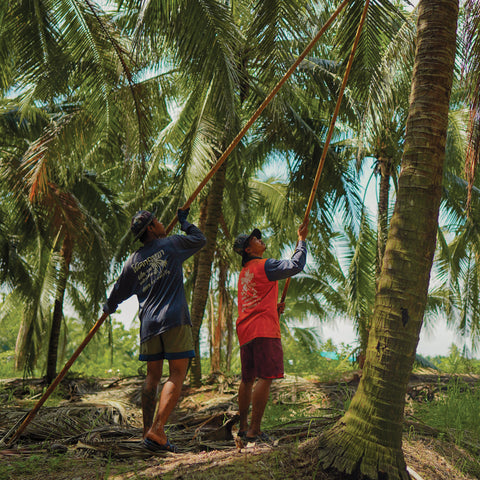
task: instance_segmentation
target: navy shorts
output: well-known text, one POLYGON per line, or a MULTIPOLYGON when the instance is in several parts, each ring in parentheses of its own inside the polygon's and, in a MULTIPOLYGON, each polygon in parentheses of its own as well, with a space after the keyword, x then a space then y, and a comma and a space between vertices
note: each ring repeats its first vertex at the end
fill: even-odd
POLYGON ((240 347, 241 369, 241 373, 242 381, 246 382, 250 382, 258 378, 269 379, 284 378, 283 351, 280 338, 269 338, 261 337, 255 339, 240 347))

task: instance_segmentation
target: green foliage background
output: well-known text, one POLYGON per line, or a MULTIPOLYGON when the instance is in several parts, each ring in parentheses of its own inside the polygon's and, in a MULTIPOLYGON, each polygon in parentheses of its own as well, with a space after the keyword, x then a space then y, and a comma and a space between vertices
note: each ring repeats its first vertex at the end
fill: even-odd
MULTIPOLYGON (((138 360, 138 325, 134 325, 129 328, 117 320, 107 320, 78 358, 70 370, 72 374, 104 378, 119 376, 132 376, 145 374, 144 364, 138 360)), ((306 336, 297 332, 293 334, 285 334, 283 338, 285 374, 317 381, 327 381, 339 378, 359 368, 354 359, 355 346, 342 343, 337 347, 330 338, 323 342, 305 341, 306 336), (326 353, 333 354, 334 359, 325 357, 326 353)), ((11 378, 21 376, 23 372, 15 370, 15 345, 20 319, 14 320, 10 318, 0 323, 0 378, 11 378)), ((457 346, 452 344, 449 356, 426 357, 430 363, 437 367, 439 372, 454 374, 480 374, 480 360, 467 358, 457 346)), ((59 370, 71 356, 84 339, 88 331, 80 320, 68 317, 62 329, 59 364, 59 370)), ((231 370, 227 375, 240 375, 240 365, 238 345, 234 346, 231 370)), ((207 376, 210 369, 210 356, 202 357, 202 367, 207 376)), ((38 364, 32 375, 38 377, 44 375, 45 364, 38 364)))

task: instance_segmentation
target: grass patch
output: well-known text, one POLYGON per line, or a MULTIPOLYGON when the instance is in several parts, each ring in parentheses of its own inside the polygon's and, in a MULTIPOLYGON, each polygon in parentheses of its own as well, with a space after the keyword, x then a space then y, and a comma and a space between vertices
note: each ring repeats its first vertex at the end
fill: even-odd
MULTIPOLYGON (((469 385, 460 378, 456 377, 451 379, 445 388, 441 389, 432 401, 413 404, 414 415, 429 426, 434 428, 439 432, 438 439, 444 445, 454 444, 464 451, 463 455, 456 454, 451 460, 457 469, 463 473, 475 476, 475 478, 480 478, 480 465, 478 461, 480 454, 480 385, 469 385)), ((443 455, 448 456, 441 447, 435 449, 443 455)))
POLYGON ((98 479, 103 479, 106 469, 105 462, 97 459, 92 460, 80 459, 74 459, 69 456, 63 455, 51 456, 43 454, 36 454, 20 459, 17 457, 2 459, 0 467, 0 480, 15 480, 19 479, 26 480, 43 480, 47 478, 54 478, 57 480, 76 478, 82 478, 82 472, 88 472, 90 476, 87 478, 98 479), (95 477, 91 477, 92 471, 97 472, 95 477), (92 463, 96 463, 93 469, 92 463))
POLYGON ((269 402, 266 407, 264 416, 262 420, 262 428, 266 430, 280 424, 283 424, 295 420, 299 420, 307 418, 312 415, 308 413, 308 407, 305 405, 291 405, 280 403, 275 403, 269 402))
POLYGON ((465 383, 459 378, 452 378, 447 385, 446 391, 442 392, 432 401, 423 403, 415 404, 414 409, 416 416, 420 417, 424 422, 430 426, 435 428, 444 434, 450 434, 458 445, 462 445, 469 442, 472 438, 480 439, 480 385, 472 386, 465 383))

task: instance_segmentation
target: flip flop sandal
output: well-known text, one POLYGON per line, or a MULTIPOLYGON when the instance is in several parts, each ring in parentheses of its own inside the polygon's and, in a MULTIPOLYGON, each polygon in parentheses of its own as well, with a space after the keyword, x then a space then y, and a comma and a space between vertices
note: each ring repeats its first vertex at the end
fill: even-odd
POLYGON ((154 440, 147 438, 146 437, 143 441, 143 445, 149 450, 153 452, 160 452, 165 451, 174 453, 178 453, 178 448, 167 440, 166 444, 160 444, 154 440))

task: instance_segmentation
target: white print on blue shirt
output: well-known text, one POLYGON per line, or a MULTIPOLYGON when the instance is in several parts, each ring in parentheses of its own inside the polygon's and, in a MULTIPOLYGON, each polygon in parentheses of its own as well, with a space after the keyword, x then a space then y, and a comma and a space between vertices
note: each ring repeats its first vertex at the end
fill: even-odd
POLYGON ((132 264, 132 268, 138 277, 142 292, 148 291, 156 281, 165 276, 170 274, 170 271, 166 269, 167 260, 163 260, 164 250, 160 250, 160 251, 140 262, 132 264))

